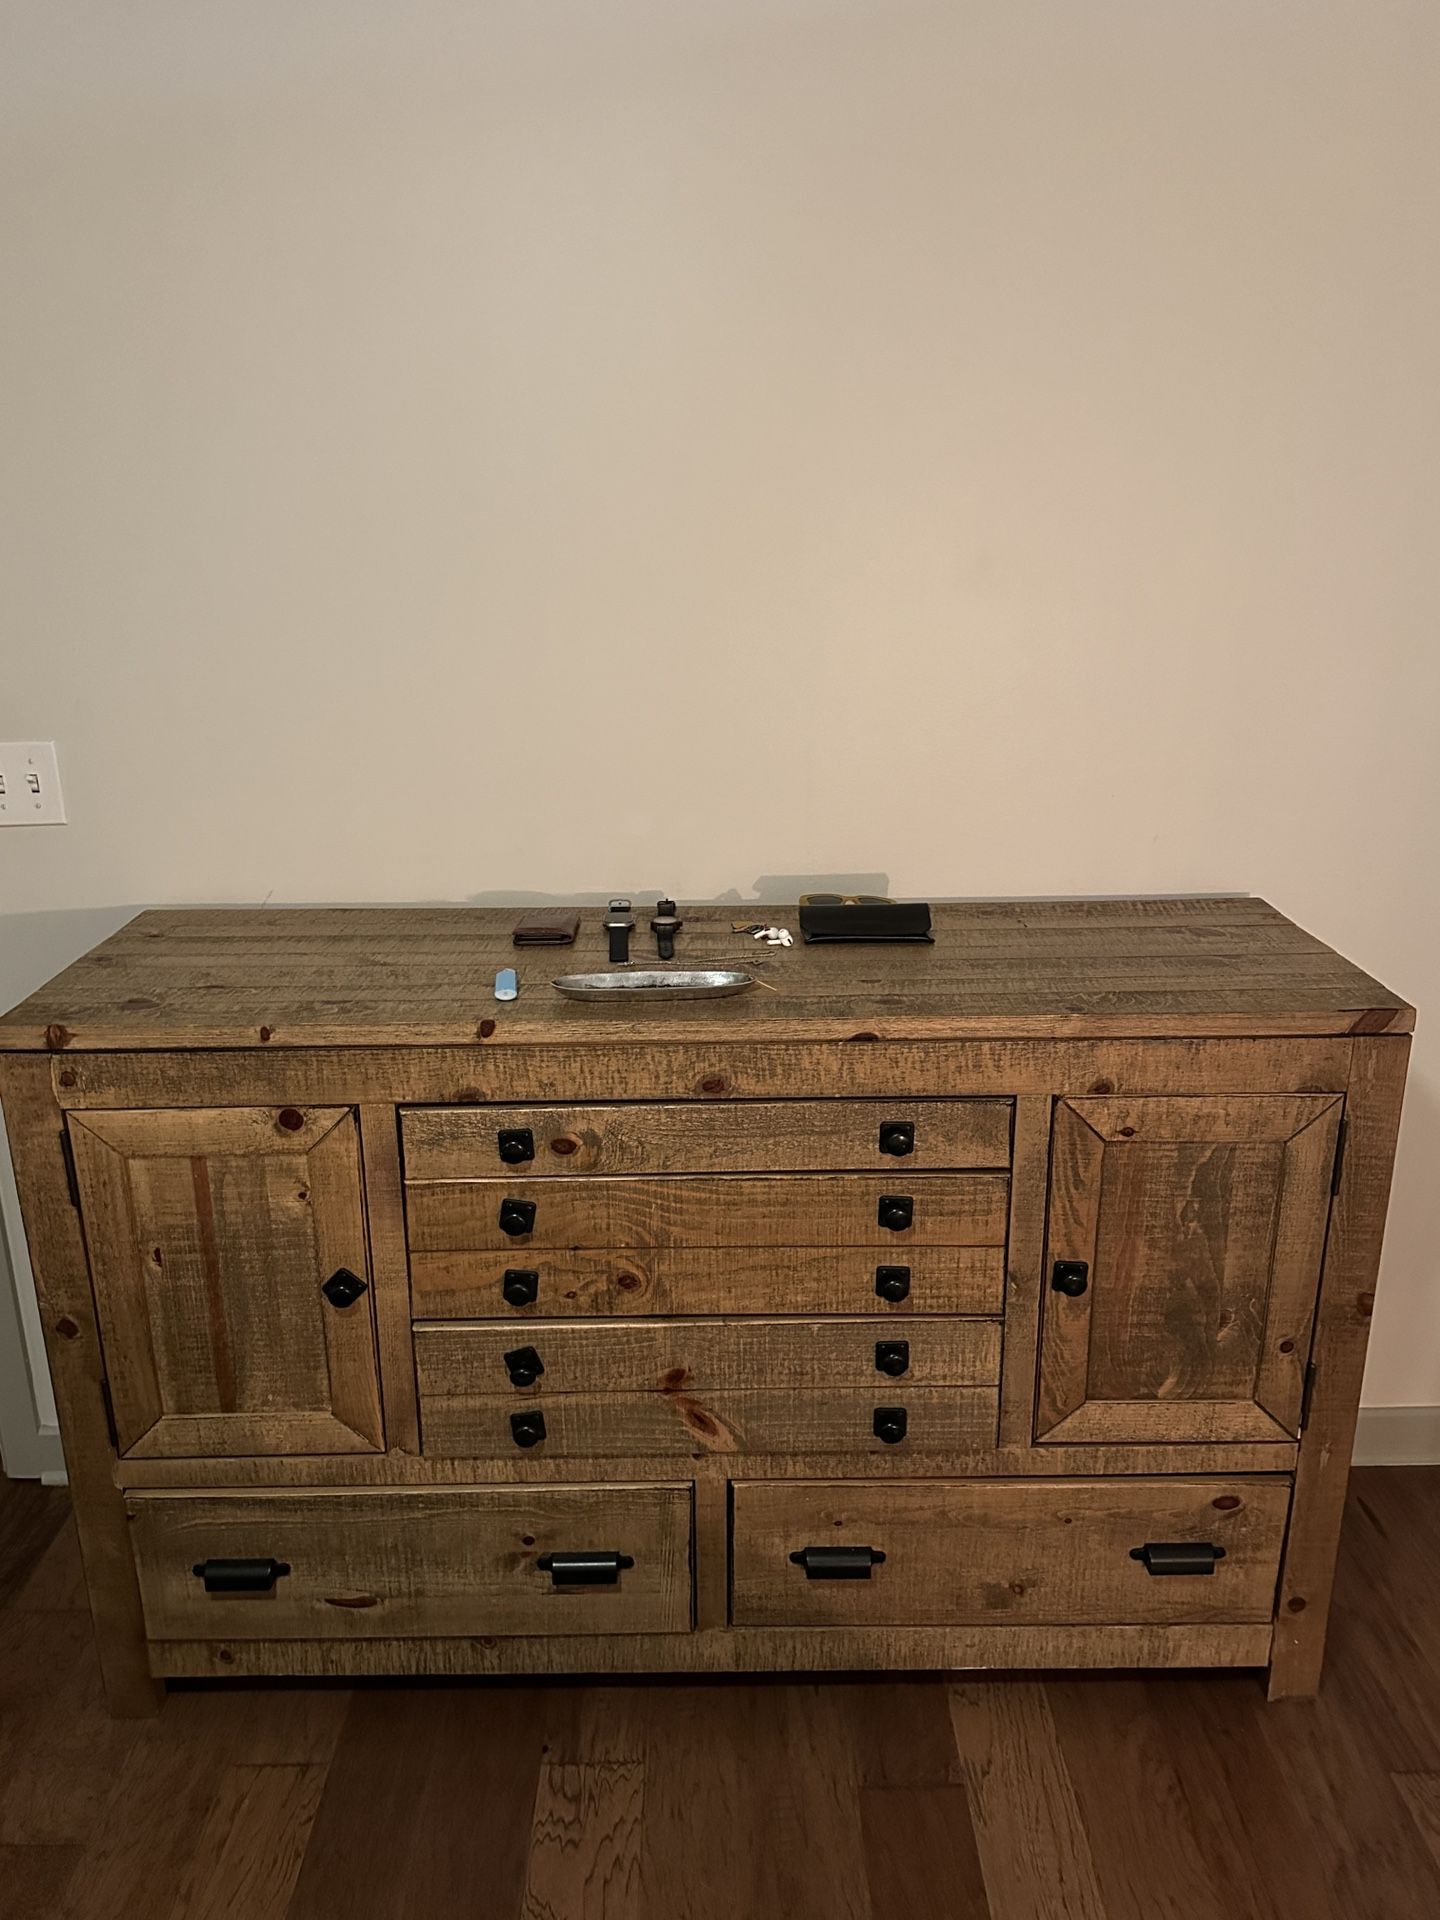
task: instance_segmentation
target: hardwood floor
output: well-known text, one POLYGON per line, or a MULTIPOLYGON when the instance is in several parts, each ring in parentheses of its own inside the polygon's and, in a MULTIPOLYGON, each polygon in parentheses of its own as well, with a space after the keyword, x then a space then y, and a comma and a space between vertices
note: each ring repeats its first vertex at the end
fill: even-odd
POLYGON ((0 1481, 0 1920, 451 1920, 761 1920, 1435 1920, 1440 1891, 1440 1468, 1357 1471, 1352 1484, 1326 1681, 1319 1701, 1268 1706, 1254 1675, 849 1679, 820 1682, 378 1684, 178 1687, 156 1721, 112 1723, 103 1711, 65 1495, 0 1481))

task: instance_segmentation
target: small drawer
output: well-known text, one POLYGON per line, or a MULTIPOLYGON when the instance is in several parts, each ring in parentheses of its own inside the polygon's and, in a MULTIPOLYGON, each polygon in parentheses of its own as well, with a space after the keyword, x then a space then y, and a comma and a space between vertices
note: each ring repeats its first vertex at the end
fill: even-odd
POLYGON ((994 1386, 915 1388, 898 1379, 870 1392, 769 1388, 655 1392, 565 1394, 544 1400, 512 1392, 503 1396, 444 1391, 422 1382, 420 1400, 422 1451, 430 1457, 514 1460, 526 1452, 537 1458, 611 1459, 692 1458, 707 1452, 741 1455, 881 1455, 895 1459, 967 1452, 995 1446, 999 1392, 994 1386))
POLYGON ((868 1248, 877 1260, 911 1246, 1002 1246, 1006 1235, 1009 1181, 1005 1173, 915 1174, 899 1162, 893 1175, 848 1174, 544 1179, 521 1177, 479 1181, 410 1183, 406 1189, 407 1235, 412 1253, 675 1249, 693 1247, 868 1248))
POLYGON ((519 1332, 513 1325, 421 1324, 414 1335, 420 1396, 453 1400, 507 1393, 542 1405, 569 1394, 643 1392, 670 1394, 759 1386, 875 1390, 896 1381, 919 1386, 996 1384, 1000 1373, 1001 1325, 993 1320, 929 1319, 893 1331, 864 1318, 817 1320, 641 1320, 600 1323, 531 1321, 519 1332))
POLYGON ((513 1167, 532 1177, 554 1175, 889 1169, 901 1165, 914 1169, 1006 1169, 1011 1163, 1011 1101, 978 1099, 694 1102, 521 1107, 442 1107, 405 1109, 400 1118, 407 1180, 465 1180, 503 1175, 513 1167))
POLYGON ((1258 1476, 1232 1479, 830 1482, 740 1482, 733 1485, 732 1622, 738 1626, 855 1626, 1248 1623, 1271 1619, 1291 1487, 1288 1478, 1258 1476))
POLYGON ((412 1310, 417 1320, 498 1317, 517 1325, 533 1319, 738 1314, 864 1314, 880 1319, 937 1315, 998 1316, 1004 1307, 1005 1249, 998 1247, 908 1248, 889 1256, 885 1249, 745 1248, 699 1247, 671 1250, 531 1249, 524 1252, 412 1251, 410 1258, 412 1310))
POLYGON ((674 1485, 348 1491, 343 1493, 133 1494, 127 1503, 148 1636, 152 1639, 293 1639, 686 1632, 692 1625, 692 1488, 674 1485))

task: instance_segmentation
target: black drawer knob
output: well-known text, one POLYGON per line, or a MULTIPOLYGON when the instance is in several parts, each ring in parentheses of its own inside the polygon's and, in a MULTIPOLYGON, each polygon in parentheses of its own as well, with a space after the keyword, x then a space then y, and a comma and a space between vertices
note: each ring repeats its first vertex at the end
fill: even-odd
POLYGON ((878 1143, 880 1153, 900 1157, 907 1156, 915 1150, 915 1129, 913 1123, 904 1121, 885 1121, 880 1124, 878 1143))
POLYGON ((1088 1287, 1088 1264, 1082 1261, 1059 1260, 1054 1263, 1051 1282, 1052 1290, 1070 1298, 1077 1298, 1084 1295, 1088 1287))
POLYGON ((790 1562, 803 1568, 808 1579, 870 1579, 873 1566, 884 1563, 886 1556, 884 1552, 869 1546, 808 1546, 789 1555, 790 1562))
POLYGON ((909 1340, 881 1340, 875 1344, 874 1363, 877 1371, 892 1377, 899 1377, 907 1372, 910 1364, 909 1340))
POLYGON ((343 1309, 350 1306, 367 1291, 367 1282, 348 1268, 341 1267, 324 1283, 321 1290, 333 1306, 343 1309))
POLYGON ((885 1444, 896 1444, 906 1437, 908 1422, 907 1412, 904 1407, 886 1406, 875 1408, 872 1426, 874 1435, 885 1444))
POLYGON ((875 1272, 875 1291, 878 1297, 891 1302, 903 1301, 910 1294, 911 1270, 908 1266, 878 1265, 875 1272))
POLYGON ((536 1202, 507 1197, 502 1200, 499 1211, 499 1227, 508 1237, 519 1237, 529 1234, 533 1229, 537 1209, 536 1202))
POLYGON ((272 1591, 278 1578, 289 1575, 290 1565, 267 1556, 255 1558, 213 1558, 197 1564, 192 1569, 194 1576, 202 1580, 206 1593, 256 1593, 272 1591))
POLYGON ((538 1296, 540 1274, 537 1270, 508 1269, 503 1275, 502 1288, 503 1296, 507 1303, 517 1307, 535 1303, 538 1296))
POLYGON ((497 1135, 498 1156, 505 1164, 510 1165, 533 1161, 535 1154, 533 1131, 528 1128, 515 1129, 499 1129, 497 1135))
POLYGON ((530 1387, 545 1371, 541 1358, 533 1345, 505 1352, 502 1358, 512 1384, 517 1387, 530 1387))
POLYGON ((880 1196, 877 1209, 878 1224, 890 1231, 901 1231, 909 1229, 913 1221, 914 1204, 912 1196, 888 1195, 880 1196))
POLYGON ((546 1425, 543 1413, 536 1410, 510 1415, 510 1426, 513 1443, 520 1448, 531 1448, 546 1439, 546 1425))
POLYGON ((538 1568, 551 1574, 552 1584, 557 1587, 617 1585, 621 1571, 632 1569, 635 1563, 632 1557, 617 1551, 601 1550, 575 1551, 549 1553, 539 1556, 536 1563, 538 1568))
POLYGON ((1225 1557, 1225 1550, 1216 1544, 1200 1542, 1149 1542, 1132 1550, 1129 1557, 1143 1564, 1147 1573, 1156 1576, 1198 1576, 1213 1575, 1216 1563, 1225 1557))

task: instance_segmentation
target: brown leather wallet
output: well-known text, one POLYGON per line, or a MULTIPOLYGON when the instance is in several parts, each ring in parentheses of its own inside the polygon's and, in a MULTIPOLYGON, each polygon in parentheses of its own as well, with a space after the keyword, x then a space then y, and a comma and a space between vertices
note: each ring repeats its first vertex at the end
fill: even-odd
POLYGON ((575 940, 580 922, 580 912, 570 909, 541 909, 528 915, 516 924, 512 931, 512 942, 515 947, 569 945, 575 940))

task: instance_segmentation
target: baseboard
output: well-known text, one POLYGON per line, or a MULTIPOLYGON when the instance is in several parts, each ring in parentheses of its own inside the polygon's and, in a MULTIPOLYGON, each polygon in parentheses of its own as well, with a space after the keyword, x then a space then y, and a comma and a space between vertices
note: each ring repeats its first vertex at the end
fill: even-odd
POLYGON ((1416 1465, 1440 1465, 1440 1406, 1398 1406, 1394 1407, 1362 1407, 1359 1415, 1353 1459, 1356 1466, 1416 1465))

